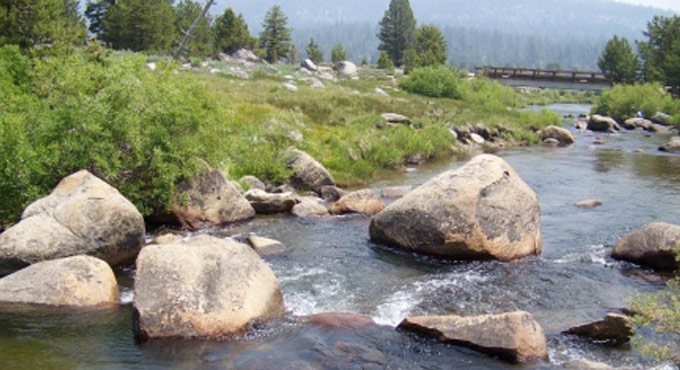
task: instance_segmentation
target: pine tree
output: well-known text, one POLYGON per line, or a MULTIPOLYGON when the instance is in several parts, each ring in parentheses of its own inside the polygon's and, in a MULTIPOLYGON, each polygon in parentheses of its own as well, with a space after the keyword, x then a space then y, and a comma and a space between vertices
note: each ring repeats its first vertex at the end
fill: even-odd
MULTIPOLYGON (((211 26, 211 20, 209 15, 205 16, 194 30, 191 36, 191 38, 184 51, 184 56, 198 56, 205 57, 214 53, 214 35, 211 26)), ((202 5, 197 2, 190 0, 182 0, 175 8, 175 25, 177 32, 177 38, 173 44, 179 43, 184 33, 188 30, 191 25, 202 12, 202 5)))
POLYGON ((415 34, 416 22, 408 0, 391 0, 388 10, 386 10, 384 16, 379 24, 381 28, 378 37, 381 42, 379 50, 386 52, 394 64, 399 67, 403 64, 406 51, 412 46, 415 34))
POLYGON ((278 5, 274 5, 267 13, 263 25, 263 29, 260 35, 260 46, 265 52, 265 58, 268 62, 273 63, 278 62, 281 58, 286 56, 290 48, 291 34, 291 30, 287 26, 287 18, 283 13, 278 5))
POLYGON ((338 44, 333 47, 331 54, 331 60, 334 64, 343 61, 347 60, 347 56, 345 51, 342 45, 338 44))
POLYGON ((605 76, 614 83, 623 83, 630 84, 637 81, 638 72, 640 68, 639 58, 634 54, 633 49, 627 39, 615 35, 613 39, 609 40, 598 61, 598 66, 605 76))
POLYGON ((256 40, 250 33, 246 22, 240 13, 237 17, 231 8, 227 8, 224 13, 216 18, 214 28, 216 47, 216 51, 231 54, 243 48, 253 50, 256 45, 256 40))
POLYGON ((655 16, 653 20, 648 23, 647 29, 644 33, 648 40, 644 42, 638 42, 638 48, 644 62, 643 69, 643 75, 646 80, 653 81, 659 81, 670 87, 674 95, 680 96, 680 77, 678 77, 677 72, 680 67, 675 63, 680 56, 680 16, 676 15, 672 17, 655 16))
POLYGON ((315 63, 318 64, 324 61, 323 53, 318 49, 320 48, 313 38, 311 38, 307 46, 306 51, 307 57, 315 63))
POLYGON ((418 67, 422 67, 442 65, 446 64, 448 58, 446 53, 447 47, 447 42, 440 30, 435 25, 424 25, 417 30, 416 32, 414 44, 414 51, 417 56, 416 65, 418 67))
POLYGON ((97 37, 100 37, 104 30, 103 19, 109 8, 115 4, 115 0, 98 0, 96 1, 88 1, 86 7, 84 14, 88 21, 89 27, 88 26, 89 31, 97 37))
POLYGON ((393 72, 394 68, 394 65, 392 61, 386 51, 382 51, 378 59, 377 65, 378 69, 384 69, 388 71, 389 72, 393 72))
POLYGON ((5 0, 0 2, 0 46, 7 44, 15 44, 25 50, 32 49, 36 52, 40 53, 44 52, 49 53, 67 50, 72 46, 84 44, 87 31, 84 21, 79 13, 77 0, 5 0))
POLYGON ((174 22, 174 13, 170 0, 117 0, 114 6, 110 7, 102 20, 103 26, 102 40, 109 44, 115 49, 127 49, 135 51, 147 51, 159 53, 169 53, 177 37, 174 22))

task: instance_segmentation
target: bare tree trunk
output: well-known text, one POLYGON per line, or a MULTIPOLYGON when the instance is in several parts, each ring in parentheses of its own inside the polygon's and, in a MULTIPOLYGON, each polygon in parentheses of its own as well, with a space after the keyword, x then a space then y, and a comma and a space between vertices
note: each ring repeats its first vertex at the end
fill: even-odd
POLYGON ((215 4, 216 0, 208 0, 205 5, 201 13, 184 33, 183 39, 173 52, 172 56, 174 60, 181 57, 182 53, 190 39, 193 32, 198 25, 205 17, 208 12, 210 7, 215 4))

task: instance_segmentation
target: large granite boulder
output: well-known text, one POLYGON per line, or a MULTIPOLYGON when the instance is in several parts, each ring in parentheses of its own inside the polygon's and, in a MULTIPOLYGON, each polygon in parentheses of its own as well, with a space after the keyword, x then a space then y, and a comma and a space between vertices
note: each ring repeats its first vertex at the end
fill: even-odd
POLYGON ((328 208, 327 208, 323 199, 316 197, 309 196, 307 197, 299 197, 300 203, 296 204, 291 210, 291 213, 296 216, 305 218, 310 217, 320 217, 327 216, 329 213, 328 208))
POLYGON ((325 167, 308 154, 300 150, 294 149, 289 154, 291 159, 289 165, 293 172, 290 182, 293 187, 299 190, 312 190, 316 192, 320 191, 321 187, 328 185, 335 185, 334 179, 325 167))
POLYGON ((680 137, 673 137, 668 143, 664 145, 659 148, 660 151, 671 153, 680 153, 680 137))
POLYGON ((503 159, 493 155, 484 154, 477 156, 461 168, 437 176, 388 206, 373 218, 370 227, 370 235, 372 240, 435 256, 464 260, 476 260, 495 259, 505 261, 538 254, 542 251, 541 236, 539 224, 540 208, 536 194, 503 159))
POLYGON ((0 235, 0 276, 6 275, 36 262, 84 254, 97 257, 114 266, 133 262, 143 244, 145 232, 144 218, 133 205, 115 189, 87 171, 80 171, 63 179, 49 196, 40 199, 28 206, 23 212, 21 221, 0 235))
POLYGON ((107 263, 97 258, 83 255, 47 261, 39 262, 0 279, 0 303, 80 307, 108 307, 118 305, 120 301, 118 284, 111 268, 107 263))
POLYGON ((567 130, 561 127, 550 125, 545 128, 541 131, 539 136, 541 140, 554 139, 558 141, 560 145, 569 145, 575 142, 574 136, 567 130))
POLYGON ((343 196, 335 203, 331 207, 330 212, 335 215, 351 213, 357 213, 365 215, 372 216, 383 210, 386 207, 380 197, 371 189, 364 189, 357 191, 351 192, 343 196))
POLYGON ((316 72, 318 70, 318 66, 310 59, 306 59, 301 63, 301 67, 307 70, 312 72, 316 72))
POLYGON ((622 123, 623 128, 630 130, 635 130, 633 129, 641 128, 647 131, 651 131, 653 126, 652 122, 646 119, 638 117, 634 117, 634 118, 627 119, 627 120, 622 123))
POLYGON ((336 64, 336 69, 341 76, 350 77, 354 77, 358 76, 358 69, 356 65, 350 61, 341 61, 336 64))
POLYGON ((241 183, 245 184, 250 188, 248 189, 253 189, 266 190, 266 185, 259 179, 257 177, 248 175, 249 176, 244 176, 239 180, 241 183))
POLYGON ((134 330, 139 341, 154 338, 219 338, 243 332, 250 322, 265 319, 282 314, 284 309, 281 292, 275 276, 267 264, 248 245, 202 235, 186 241, 173 244, 151 245, 144 248, 137 259, 134 306, 135 313, 134 330))
POLYGON ((546 340, 542 327, 533 319, 532 315, 526 312, 520 311, 495 315, 486 315, 469 317, 453 316, 422 316, 406 318, 399 324, 399 328, 437 339, 442 341, 464 346, 516 363, 534 362, 548 359, 548 354, 546 340))
POLYGON ((651 121, 663 125, 670 125, 671 123, 672 117, 668 114, 662 112, 658 112, 653 116, 651 117, 651 121))
POLYGON ((599 115, 595 114, 590 117, 587 128, 592 131, 603 132, 608 132, 613 133, 621 131, 621 127, 614 118, 599 115))
POLYGON ((172 213, 176 220, 173 224, 178 224, 185 228, 196 230, 209 227, 219 226, 249 219, 255 216, 255 211, 236 186, 225 178, 221 171, 210 169, 195 176, 192 181, 181 186, 177 201, 178 206, 173 209, 172 213))
POLYGON ((676 254, 680 247, 680 226, 661 222, 649 224, 621 238, 616 245, 612 253, 612 258, 631 262, 661 270, 671 270, 680 268, 680 263, 676 259, 676 254))
POLYGON ((270 214, 286 212, 290 211, 299 201, 299 200, 296 194, 290 192, 278 193, 268 193, 262 190, 256 189, 251 189, 245 195, 245 197, 258 214, 270 214))
POLYGON ((603 320, 574 327, 564 331, 564 334, 576 335, 597 342, 620 345, 629 342, 635 333, 635 328, 630 318, 626 316, 618 314, 610 313, 603 320))

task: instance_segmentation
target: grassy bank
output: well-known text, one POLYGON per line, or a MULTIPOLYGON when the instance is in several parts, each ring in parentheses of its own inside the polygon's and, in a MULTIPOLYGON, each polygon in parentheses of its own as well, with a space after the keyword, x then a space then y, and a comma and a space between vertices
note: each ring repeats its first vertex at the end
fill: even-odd
POLYGON ((324 88, 313 88, 300 79, 303 75, 292 66, 281 65, 262 67, 245 80, 228 75, 225 66, 217 62, 206 68, 184 70, 171 63, 158 63, 155 69, 148 68, 146 55, 127 53, 114 53, 95 47, 68 56, 33 59, 21 55, 17 49, 6 47, 0 50, 0 153, 4 165, 0 178, 0 222, 15 221, 23 207, 40 196, 45 196, 61 178, 79 169, 86 168, 119 189, 146 215, 169 206, 178 183, 189 179, 205 162, 228 173, 233 180, 249 173, 271 183, 283 183, 290 175, 282 156, 287 148, 294 146, 307 151, 328 167, 341 185, 362 184, 402 166, 406 157, 417 154, 429 159, 446 157, 461 150, 459 145, 449 131, 451 127, 473 124, 502 129, 502 138, 512 143, 532 143, 537 141, 534 131, 548 124, 560 123, 557 114, 520 112, 524 102, 513 90, 482 79, 457 81, 460 94, 457 99, 427 97, 398 90, 396 81, 381 71, 363 70, 359 80, 324 81, 324 88), (410 126, 387 127, 379 116, 386 112, 400 113, 413 118, 410 126), (284 87, 291 74, 298 91, 284 87), (375 93, 381 87, 389 96, 375 93))

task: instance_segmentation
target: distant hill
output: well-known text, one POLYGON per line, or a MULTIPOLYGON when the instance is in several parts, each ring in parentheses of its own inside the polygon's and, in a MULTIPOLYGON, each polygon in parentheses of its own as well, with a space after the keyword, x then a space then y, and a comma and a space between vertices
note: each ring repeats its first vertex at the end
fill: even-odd
MULTIPOLYGON (((441 27, 450 43, 449 51, 451 63, 466 66, 485 64, 499 64, 543 67, 549 64, 559 63, 563 68, 596 68, 596 60, 605 42, 615 34, 632 39, 640 39, 647 22, 655 15, 673 15, 668 11, 610 1, 594 0, 411 0, 411 4, 419 24, 433 23, 441 27)), ((271 6, 278 3, 289 19, 300 51, 311 36, 320 43, 322 51, 328 54, 334 43, 342 43, 348 51, 348 56, 358 62, 365 58, 374 62, 377 54, 377 24, 389 4, 389 0, 348 0, 340 1, 318 0, 265 0, 254 2, 250 0, 235 0, 216 4, 215 13, 221 13, 227 5, 238 13, 242 13, 254 33, 259 32, 264 15, 271 6)))

